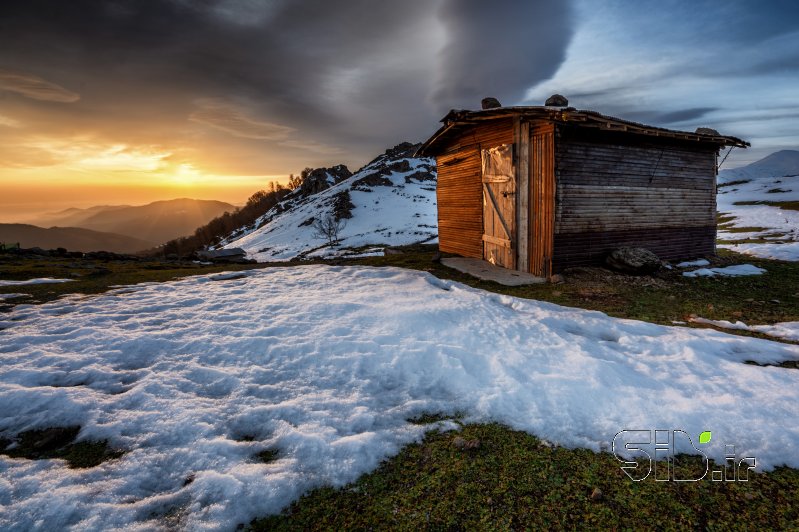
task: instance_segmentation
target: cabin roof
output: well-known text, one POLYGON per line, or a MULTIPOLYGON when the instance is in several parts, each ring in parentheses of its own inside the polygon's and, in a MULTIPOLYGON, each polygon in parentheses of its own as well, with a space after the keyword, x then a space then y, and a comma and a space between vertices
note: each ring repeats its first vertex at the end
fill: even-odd
POLYGON ((651 126, 601 114, 591 110, 579 110, 571 107, 563 108, 540 106, 516 106, 478 110, 451 110, 442 120, 443 126, 435 133, 417 150, 416 155, 430 157, 440 154, 448 139, 464 130, 478 125, 483 122, 501 118, 520 116, 529 119, 544 120, 557 123, 564 123, 610 131, 618 131, 647 136, 671 138, 720 146, 749 147, 750 143, 736 137, 720 135, 687 132, 651 126))

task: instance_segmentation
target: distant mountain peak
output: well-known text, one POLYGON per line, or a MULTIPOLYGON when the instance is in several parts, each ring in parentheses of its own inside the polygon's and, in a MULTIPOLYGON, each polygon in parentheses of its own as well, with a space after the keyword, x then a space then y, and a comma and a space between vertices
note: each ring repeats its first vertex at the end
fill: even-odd
POLYGON ((799 150, 784 149, 773 153, 759 160, 742 167, 719 171, 719 182, 723 183, 733 181, 795 176, 799 175, 799 150))

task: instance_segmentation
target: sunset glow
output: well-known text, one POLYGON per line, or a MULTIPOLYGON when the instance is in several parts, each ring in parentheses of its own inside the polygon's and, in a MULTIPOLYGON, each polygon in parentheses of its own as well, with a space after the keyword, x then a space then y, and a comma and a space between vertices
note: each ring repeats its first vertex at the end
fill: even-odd
POLYGON ((704 126, 752 140, 752 150, 733 153, 726 163, 729 168, 753 161, 775 150, 799 145, 790 109, 797 107, 795 53, 798 43, 791 3, 780 9, 757 9, 741 1, 722 8, 712 2, 660 4, 577 0, 543 8, 535 2, 525 8, 526 16, 485 18, 478 4, 461 5, 448 1, 375 4, 366 9, 356 3, 265 3, 237 1, 82 4, 37 1, 2 3, 0 18, 0 223, 18 220, 38 212, 99 203, 148 202, 180 195, 242 204, 250 194, 305 168, 347 164, 353 171, 398 142, 426 139, 449 108, 476 108, 483 96, 496 96, 505 105, 540 105, 552 92, 566 95, 574 106, 664 127, 689 130, 704 126))

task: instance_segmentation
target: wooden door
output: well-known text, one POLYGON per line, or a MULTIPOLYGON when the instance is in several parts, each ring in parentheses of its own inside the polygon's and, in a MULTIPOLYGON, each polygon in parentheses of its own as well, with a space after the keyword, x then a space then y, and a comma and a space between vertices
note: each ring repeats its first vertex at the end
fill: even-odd
POLYGON ((513 144, 506 144, 501 146, 482 150, 483 220, 483 256, 486 261, 510 269, 515 269, 515 224, 516 186, 513 163, 513 144))

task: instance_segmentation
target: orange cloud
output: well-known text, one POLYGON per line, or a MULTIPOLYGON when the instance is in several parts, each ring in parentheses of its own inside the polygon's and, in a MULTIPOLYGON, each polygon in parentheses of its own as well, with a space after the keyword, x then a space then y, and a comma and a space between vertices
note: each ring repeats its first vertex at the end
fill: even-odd
POLYGON ((38 100, 67 103, 71 103, 80 100, 80 95, 54 83, 50 82, 32 74, 16 71, 0 69, 0 90, 16 93, 28 98, 38 100))
POLYGON ((219 100, 203 99, 196 102, 199 108, 190 115, 189 119, 195 122, 210 126, 238 137, 260 140, 283 140, 296 130, 293 128, 273 123, 254 120, 236 107, 219 100))

